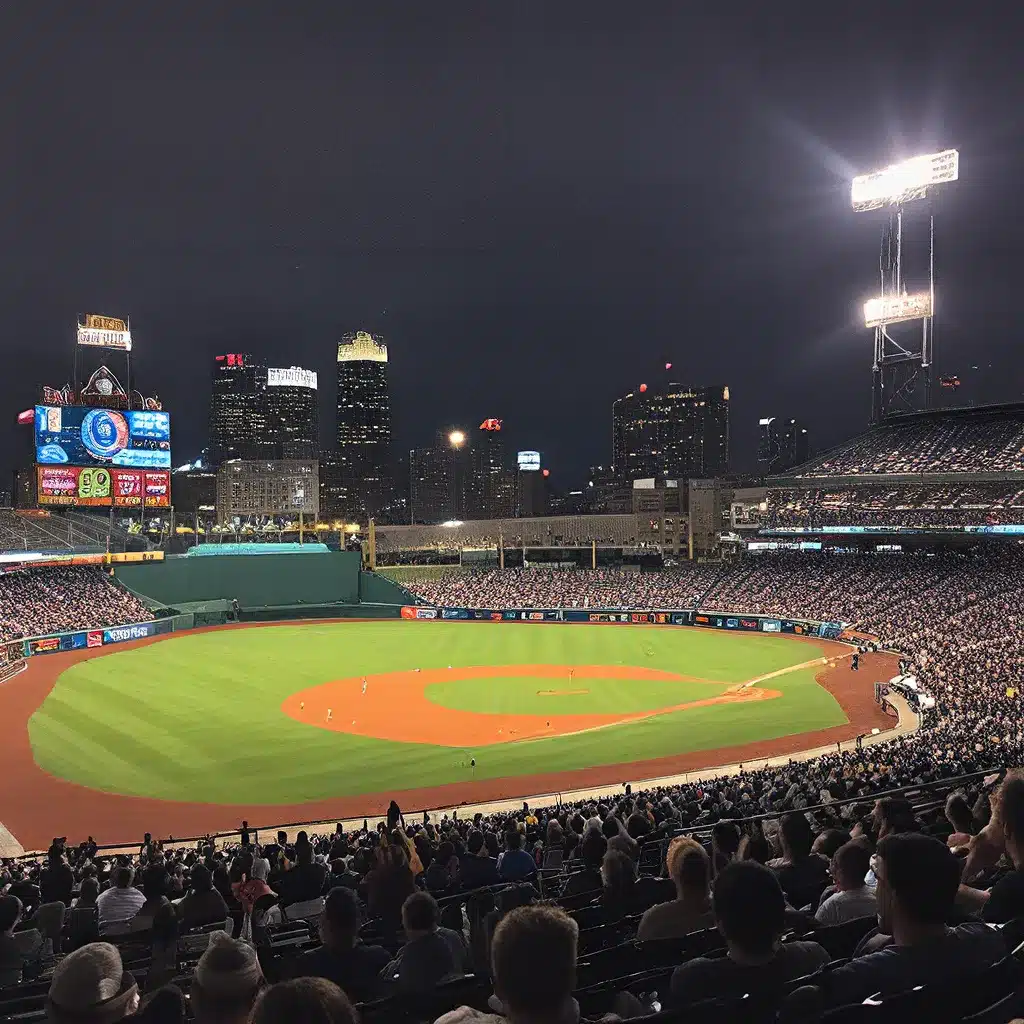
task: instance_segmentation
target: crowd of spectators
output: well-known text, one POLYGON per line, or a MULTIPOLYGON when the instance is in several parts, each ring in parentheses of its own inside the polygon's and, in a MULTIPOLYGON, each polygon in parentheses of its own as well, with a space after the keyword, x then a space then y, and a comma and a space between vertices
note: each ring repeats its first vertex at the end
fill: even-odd
POLYGON ((824 619, 854 624, 897 651, 935 702, 917 734, 784 766, 750 765, 738 774, 511 813, 407 820, 393 803, 384 822, 328 835, 263 837, 244 829, 239 843, 166 849, 148 837, 134 856, 104 856, 90 839, 76 847, 57 842, 43 861, 7 862, 0 871, 0 981, 21 991, 58 948, 65 955, 46 977, 51 1017, 88 1023, 117 1020, 131 1010, 162 1020, 184 1020, 183 986, 197 1021, 227 1020, 211 1009, 229 990, 238 1021, 365 1020, 386 1000, 412 996, 451 1024, 573 1020, 610 1011, 625 1017, 755 993, 776 1008, 791 1001, 810 1015, 871 996, 956 983, 977 993, 1024 934, 1024 779, 1002 769, 1024 763, 1024 730, 1017 691, 1024 676, 1024 556, 1014 548, 935 555, 765 554, 726 568, 697 567, 664 572, 524 570, 469 572, 415 585, 433 602, 465 606, 689 607, 824 619), (486 988, 485 1000, 446 994, 450 1006, 425 1000, 467 974, 486 988), (196 964, 188 960, 183 932, 222 926, 196 964), (130 941, 145 943, 145 980, 137 984, 120 958, 130 941), (950 794, 944 807, 883 795, 902 786, 950 794), (275 945, 278 929, 315 920, 286 956, 275 945), (667 971, 653 999, 654 982, 628 984, 628 976, 658 967, 667 971), (986 771, 958 786, 943 781, 986 771))
POLYGON ((1017 484, 989 482, 965 484, 899 485, 789 489, 769 489, 767 500, 768 507, 764 525, 771 527, 821 528, 835 526, 888 526, 906 528, 951 527, 974 525, 1020 524, 1024 515, 1024 489, 1017 484))
POLYGON ((691 608, 722 574, 718 566, 688 565, 680 568, 654 572, 616 568, 571 570, 539 568, 487 569, 464 571, 458 569, 431 579, 415 580, 408 585, 423 601, 446 606, 491 609, 510 608, 691 608))
POLYGON ((8 640, 95 627, 102 627, 147 620, 151 617, 146 606, 99 567, 67 566, 16 569, 0 575, 0 640, 8 640))
POLYGON ((799 468, 800 477, 843 476, 867 474, 966 473, 1019 471, 1024 463, 1024 409, 1018 407, 1010 409, 966 410, 910 416, 885 423, 799 468))

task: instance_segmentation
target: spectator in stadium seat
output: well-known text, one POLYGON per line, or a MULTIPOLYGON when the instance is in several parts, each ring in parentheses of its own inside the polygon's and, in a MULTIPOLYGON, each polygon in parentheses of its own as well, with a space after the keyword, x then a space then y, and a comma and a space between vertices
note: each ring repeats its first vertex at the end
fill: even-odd
POLYGON ((698 957, 676 968, 671 979, 671 1007, 681 1007, 712 998, 770 991, 789 981, 812 973, 829 962, 829 953, 815 942, 780 942, 785 928, 786 900, 778 879, 770 869, 754 862, 735 862, 725 867, 714 882, 712 905, 719 929, 727 942, 728 956, 715 958, 698 957))
POLYGON ((919 985, 946 984, 975 976, 1006 956, 1006 948, 1000 933, 977 921, 952 928, 946 926, 953 912, 960 876, 958 861, 940 840, 917 833, 893 833, 880 840, 873 863, 876 876, 879 928, 894 938, 891 946, 855 959, 829 973, 825 989, 829 1001, 837 1005, 860 1001, 876 993, 893 994, 919 985))
POLYGON ((416 892, 408 897, 402 908, 403 924, 407 940, 394 960, 385 967, 381 977, 386 981, 395 980, 402 991, 413 992, 427 992, 443 979, 464 974, 470 969, 468 951, 462 935, 450 929, 441 927, 439 906, 433 896, 425 892, 416 892))
POLYGON ((398 930, 402 921, 402 908, 408 896, 416 891, 416 884, 403 846, 388 845, 377 849, 377 863, 366 876, 367 908, 370 917, 379 919, 386 930, 398 930))
POLYGON ((120 954, 115 946, 104 942, 89 944, 67 955, 55 968, 46 1000, 46 1019, 49 1024, 114 1024, 134 1014, 139 1006, 139 991, 133 975, 124 969, 120 954))
POLYGON ((498 884, 501 880, 496 863, 489 855, 483 833, 476 828, 469 833, 466 843, 467 851, 460 858, 460 881, 463 889, 468 890, 498 884))
POLYGON ((602 862, 601 870, 602 888, 600 902, 606 921, 616 921, 633 913, 636 907, 636 894, 635 887, 637 876, 636 867, 633 860, 626 854, 609 847, 602 862))
POLYGON ((156 910, 168 903, 167 893, 169 886, 169 876, 164 864, 160 862, 147 867, 143 873, 142 889, 145 900, 131 921, 131 927, 133 931, 143 931, 151 929, 156 910))
POLYGON ((327 875, 327 869, 325 865, 315 862, 313 856, 313 850, 307 838, 305 843, 296 845, 297 864, 283 876, 279 884, 279 893, 283 905, 303 902, 315 899, 322 895, 327 875))
POLYGON ((22 974, 25 967, 39 958, 42 953, 44 940, 40 932, 35 929, 25 930, 15 933, 15 929, 21 921, 23 909, 21 901, 15 895, 0 896, 0 988, 19 984, 22 980, 22 974))
POLYGON ((101 936, 107 933, 113 928, 128 924, 147 900, 142 893, 132 886, 133 870, 130 866, 118 866, 112 873, 112 886, 100 894, 97 900, 99 931, 101 936))
POLYGON ((178 951, 179 921, 176 910, 169 902, 159 907, 153 917, 150 967, 146 978, 145 991, 151 993, 172 981, 178 974, 178 951))
POLYGON ((521 881, 529 879, 537 874, 537 866, 532 856, 522 848, 523 844, 522 834, 515 827, 511 827, 504 833, 505 851, 498 859, 498 869, 500 877, 503 881, 521 881))
POLYGON ((228 913, 227 906, 222 896, 213 886, 212 875, 203 863, 197 863, 191 868, 189 890, 178 903, 178 912, 186 929, 190 929, 205 925, 224 921, 228 913))
POLYGON ((575 985, 578 930, 576 923, 560 908, 538 905, 514 909, 497 926, 492 945, 491 960, 495 994, 489 1002, 496 1014, 487 1014, 464 1005, 442 1017, 435 1024, 576 1024, 580 1019, 578 1006, 572 996, 575 985))
POLYGON ((864 883, 870 867, 870 853, 866 844, 862 839, 846 843, 834 853, 831 863, 831 873, 835 886, 835 892, 823 900, 815 915, 816 922, 823 926, 837 925, 862 917, 873 917, 877 914, 876 893, 864 883))
POLYGON ((1014 919, 1024 917, 1024 778, 1013 776, 1004 780, 999 789, 996 817, 1003 831, 1006 853, 1014 868, 998 880, 987 894, 983 894, 984 902, 982 912, 983 920, 992 923, 1004 923, 1014 919))
POLYGON ((75 879, 74 874, 64 858, 62 848, 55 843, 48 849, 47 862, 40 874, 40 898, 42 903, 61 902, 67 907, 71 905, 75 879))
POLYGON ((364 944, 359 937, 361 922, 360 908, 355 894, 351 889, 339 887, 332 890, 326 898, 324 911, 319 922, 319 935, 323 945, 300 956, 295 965, 294 976, 325 978, 341 988, 351 1000, 358 1003, 373 999, 381 994, 382 986, 378 977, 391 960, 390 954, 380 946, 364 944))
POLYGON ((787 897, 793 906, 798 909, 806 905, 815 903, 823 890, 829 883, 828 871, 829 865, 826 859, 811 852, 814 838, 805 815, 801 813, 793 813, 783 816, 780 827, 780 837, 783 853, 782 857, 768 864, 774 870, 787 897))
POLYGON ((978 828, 969 804, 962 793, 957 792, 949 794, 945 806, 945 817, 954 830, 947 840, 947 844, 950 848, 955 850, 969 845, 978 828))
POLYGON ((715 875, 729 863, 737 857, 741 840, 739 828, 732 822, 717 822, 712 829, 712 849, 711 853, 712 869, 715 875))
POLYGON ((455 887, 458 883, 458 861, 455 855, 454 845, 449 840, 440 844, 429 866, 424 873, 424 885, 427 890, 436 893, 445 892, 455 887))
POLYGON ((304 977, 278 983, 265 989, 260 995, 252 1012, 251 1024, 354 1024, 359 1024, 359 1015, 346 993, 330 981, 319 977, 304 977))
POLYGON ((199 959, 190 991, 191 1004, 197 1024, 245 1024, 248 1020, 257 996, 264 985, 264 977, 254 948, 246 943, 234 940, 223 932, 213 932, 207 948, 199 959))
POLYGON ((580 844, 580 853, 584 866, 582 870, 573 874, 568 877, 562 890, 562 897, 575 896, 590 892, 598 892, 602 886, 600 870, 608 846, 607 841, 600 829, 591 826, 586 828, 580 844))
POLYGON ((710 894, 710 860, 704 848, 692 838, 678 837, 670 842, 666 857, 666 867, 676 889, 676 899, 650 908, 642 915, 636 938, 642 941, 679 937, 709 927, 714 923, 710 894))

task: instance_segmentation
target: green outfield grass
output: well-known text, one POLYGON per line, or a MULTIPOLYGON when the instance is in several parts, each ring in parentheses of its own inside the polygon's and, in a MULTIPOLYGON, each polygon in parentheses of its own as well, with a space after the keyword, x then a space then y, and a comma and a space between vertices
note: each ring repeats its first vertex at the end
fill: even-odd
POLYGON ((681 628, 383 621, 278 626, 177 635, 148 646, 111 653, 68 668, 28 723, 36 763, 54 775, 109 792, 212 803, 289 804, 335 796, 432 786, 469 779, 468 758, 477 757, 476 779, 505 777, 640 760, 773 738, 843 724, 847 718, 832 696, 814 682, 815 668, 791 671, 766 683, 784 695, 771 701, 693 708, 589 733, 459 751, 435 745, 393 742, 332 732, 288 718, 279 707, 288 694, 339 678, 415 669, 514 664, 566 666, 565 677, 488 679, 435 684, 427 689, 428 700, 451 708, 496 713, 546 714, 643 711, 712 696, 731 685, 819 657, 825 648, 784 637, 681 628), (567 679, 569 665, 632 666, 670 671, 715 683, 567 679), (540 689, 588 688, 589 694, 538 698, 540 689))

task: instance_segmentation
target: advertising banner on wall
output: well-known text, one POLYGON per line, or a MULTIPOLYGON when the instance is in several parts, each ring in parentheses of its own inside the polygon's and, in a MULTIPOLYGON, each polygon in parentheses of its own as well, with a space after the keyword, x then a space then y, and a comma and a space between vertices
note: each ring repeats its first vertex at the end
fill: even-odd
POLYGON ((156 630, 154 622, 143 623, 109 628, 103 630, 103 645, 146 638, 155 634, 156 630))

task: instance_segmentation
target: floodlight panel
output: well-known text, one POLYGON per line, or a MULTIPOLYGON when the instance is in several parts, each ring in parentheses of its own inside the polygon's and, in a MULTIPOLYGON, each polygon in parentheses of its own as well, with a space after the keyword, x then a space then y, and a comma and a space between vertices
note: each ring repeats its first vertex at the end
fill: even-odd
POLYGON ((957 149, 950 150, 915 157, 870 174, 857 176, 852 180, 851 193, 852 205, 855 211, 872 210, 922 197, 930 186, 958 180, 959 156, 957 149))
POLYGON ((865 326, 869 328, 912 320, 924 319, 932 316, 932 301, 930 292, 922 292, 917 294, 884 296, 868 300, 864 306, 864 314, 865 326))

